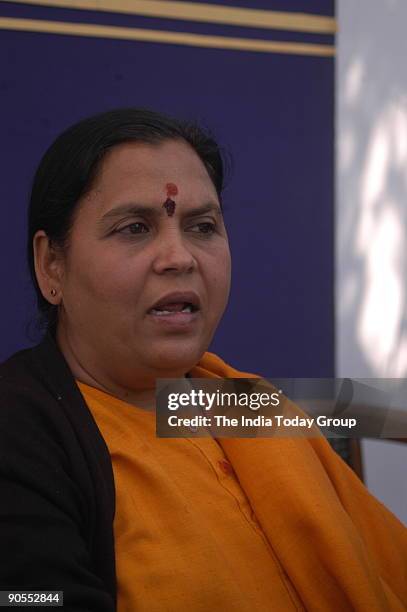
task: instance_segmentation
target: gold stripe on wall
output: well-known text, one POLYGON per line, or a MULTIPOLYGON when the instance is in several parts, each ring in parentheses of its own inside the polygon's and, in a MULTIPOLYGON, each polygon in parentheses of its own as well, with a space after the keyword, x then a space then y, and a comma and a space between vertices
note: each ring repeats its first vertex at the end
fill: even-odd
POLYGON ((235 7, 227 7, 214 4, 172 1, 168 0, 8 0, 12 2, 47 6, 131 14, 165 18, 250 27, 285 30, 326 34, 333 34, 336 30, 336 18, 311 14, 283 12, 235 7))
POLYGON ((60 34, 101 38, 177 44, 200 47, 250 51, 332 57, 336 53, 333 46, 302 43, 297 43, 217 36, 201 35, 177 32, 98 25, 94 24, 62 22, 39 20, 8 18, 0 18, 0 29, 60 34))

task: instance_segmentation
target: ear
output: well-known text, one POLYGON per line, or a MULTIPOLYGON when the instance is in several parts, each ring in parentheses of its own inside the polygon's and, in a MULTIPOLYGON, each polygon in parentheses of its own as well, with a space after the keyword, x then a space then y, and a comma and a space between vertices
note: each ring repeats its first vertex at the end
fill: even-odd
POLYGON ((45 231, 39 229, 34 236, 33 239, 34 264, 37 281, 43 296, 49 303, 57 305, 62 301, 63 259, 60 252, 53 247, 45 231))

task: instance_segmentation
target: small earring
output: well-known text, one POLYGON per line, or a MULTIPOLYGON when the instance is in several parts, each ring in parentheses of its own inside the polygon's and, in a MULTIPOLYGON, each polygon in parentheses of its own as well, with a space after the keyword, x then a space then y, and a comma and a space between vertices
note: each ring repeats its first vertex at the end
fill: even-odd
POLYGON ((52 288, 50 292, 51 294, 51 296, 55 297, 57 293, 56 289, 54 288, 52 288))

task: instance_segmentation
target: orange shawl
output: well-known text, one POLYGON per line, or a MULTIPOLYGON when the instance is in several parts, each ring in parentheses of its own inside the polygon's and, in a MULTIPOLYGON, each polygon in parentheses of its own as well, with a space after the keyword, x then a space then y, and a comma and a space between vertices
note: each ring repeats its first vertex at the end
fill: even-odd
MULTIPOLYGON (((326 612, 330 610, 353 610, 364 612, 402 611, 407 609, 407 530, 397 518, 369 493, 361 481, 333 450, 325 438, 275 438, 240 439, 222 438, 216 439, 230 461, 274 552, 307 610, 326 612)), ((237 371, 211 353, 206 353, 191 373, 191 377, 218 378, 256 377, 251 374, 237 371)))

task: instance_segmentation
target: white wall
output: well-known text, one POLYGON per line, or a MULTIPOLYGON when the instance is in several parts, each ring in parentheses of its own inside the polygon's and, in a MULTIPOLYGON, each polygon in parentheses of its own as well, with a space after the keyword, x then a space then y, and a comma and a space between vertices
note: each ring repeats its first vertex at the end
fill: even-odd
MULTIPOLYGON (((407 34, 407 1, 402 0, 337 0, 338 34, 337 42, 336 107, 337 158, 336 167, 336 287, 337 377, 407 377, 407 34)), ((368 440, 362 444, 366 483, 369 489, 407 524, 407 444, 368 440)))

